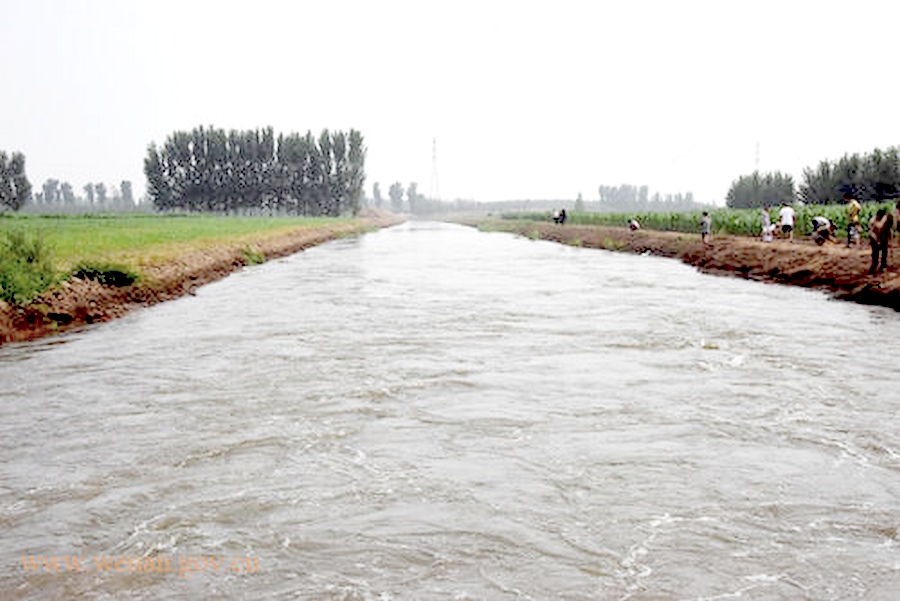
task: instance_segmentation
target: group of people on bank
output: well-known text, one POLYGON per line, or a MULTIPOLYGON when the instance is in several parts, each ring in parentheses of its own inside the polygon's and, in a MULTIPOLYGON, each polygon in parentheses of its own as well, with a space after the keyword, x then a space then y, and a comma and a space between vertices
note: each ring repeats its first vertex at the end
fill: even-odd
MULTIPOLYGON (((883 272, 887 267, 888 250, 894 226, 900 234, 900 201, 897 201, 893 212, 880 207, 868 224, 868 236, 872 251, 872 261, 869 273, 883 272)), ((847 248, 861 245, 861 215, 862 209, 860 203, 850 195, 845 195, 843 201, 847 206, 847 248)), ((838 244, 835 224, 824 216, 817 216, 812 219, 812 239, 819 246, 829 243, 838 244)), ((778 212, 777 226, 780 226, 782 236, 792 243, 795 227, 796 211, 784 202, 778 212)), ((773 241, 777 225, 772 223, 768 207, 762 207, 762 241, 767 242, 773 241)))
MULTIPOLYGON (((868 223, 868 237, 872 252, 872 260, 869 274, 886 271, 890 243, 894 229, 900 234, 900 200, 898 200, 892 212, 881 207, 868 223)), ((785 202, 780 207, 777 214, 777 221, 773 222, 769 207, 762 207, 762 242, 773 242, 777 235, 793 244, 797 214, 794 208, 785 202)), ((847 247, 860 246, 862 227, 861 220, 862 206, 850 193, 843 197, 843 202, 847 207, 847 247)), ((829 219, 823 216, 817 216, 812 219, 812 240, 820 247, 826 243, 839 244, 835 224, 829 219)), ((712 227, 712 219, 708 212, 704 210, 700 224, 701 238, 704 244, 709 244, 712 227)), ((564 208, 553 213, 553 222, 560 224, 565 223, 567 216, 564 208)), ((641 229, 641 225, 635 216, 627 222, 628 227, 632 232, 641 229)))

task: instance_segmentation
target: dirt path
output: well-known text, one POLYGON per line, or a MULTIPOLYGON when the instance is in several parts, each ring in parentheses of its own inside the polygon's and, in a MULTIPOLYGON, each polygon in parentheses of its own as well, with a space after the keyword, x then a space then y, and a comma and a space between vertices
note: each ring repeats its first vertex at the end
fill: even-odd
MULTIPOLYGON (((91 280, 71 278, 42 295, 26 307, 13 307, 0 300, 0 343, 29 340, 88 324, 107 321, 121 316, 135 308, 147 306, 193 293, 197 287, 224 277, 246 265, 244 254, 247 242, 217 244, 202 250, 183 255, 176 259, 142 267, 142 281, 131 286, 119 287, 103 285, 91 280)), ((401 219, 387 215, 361 219, 355 223, 328 224, 320 227, 300 229, 278 236, 262 236, 252 247, 267 260, 295 253, 338 237, 398 223, 401 219)))
POLYGON ((489 229, 513 232, 526 236, 593 248, 644 253, 677 258, 706 272, 807 287, 830 291, 835 297, 862 303, 885 306, 900 310, 900 249, 895 241, 891 246, 888 269, 884 274, 868 275, 872 254, 868 245, 850 248, 842 244, 827 244, 820 247, 809 241, 784 242, 780 241, 766 243, 754 238, 734 236, 716 236, 709 246, 703 244, 698 235, 646 230, 632 232, 628 229, 597 226, 562 225, 540 222, 492 221, 484 225, 489 229))

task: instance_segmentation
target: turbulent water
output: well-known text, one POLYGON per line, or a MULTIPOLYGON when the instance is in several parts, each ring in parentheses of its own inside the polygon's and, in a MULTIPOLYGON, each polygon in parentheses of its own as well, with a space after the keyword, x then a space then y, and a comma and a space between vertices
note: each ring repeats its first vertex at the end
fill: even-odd
POLYGON ((151 599, 198 598, 396 600, 405 599, 895 599, 900 595, 900 435, 897 428, 900 317, 891 311, 834 301, 816 292, 703 275, 672 260, 569 247, 446 224, 413 222, 353 239, 335 241, 202 287, 196 295, 133 313, 120 320, 43 341, 0 347, 0 597, 14 599, 151 599))

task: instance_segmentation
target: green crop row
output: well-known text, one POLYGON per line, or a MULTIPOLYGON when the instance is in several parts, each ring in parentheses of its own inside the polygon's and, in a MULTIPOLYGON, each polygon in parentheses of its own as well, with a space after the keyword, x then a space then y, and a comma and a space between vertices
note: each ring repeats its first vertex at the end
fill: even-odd
MULTIPOLYGON (((567 223, 586 225, 598 225, 616 227, 626 227, 630 219, 636 219, 644 229, 694 233, 700 233, 702 212, 691 212, 605 213, 572 212, 567 215, 567 223)), ((762 209, 739 209, 721 208, 710 211, 713 233, 735 235, 758 236, 762 233, 762 209)), ((814 217, 822 216, 834 222, 839 237, 846 235, 848 209, 845 204, 827 205, 806 205, 793 207, 796 211, 795 236, 809 236, 812 232, 812 221, 814 217)), ((892 203, 863 203, 861 214, 861 221, 864 232, 869 222, 880 207, 893 212, 892 203)), ((539 213, 508 213, 501 215, 505 219, 520 219, 542 221, 552 220, 549 212, 539 213)), ((779 207, 771 207, 770 212, 771 223, 777 223, 779 207)))

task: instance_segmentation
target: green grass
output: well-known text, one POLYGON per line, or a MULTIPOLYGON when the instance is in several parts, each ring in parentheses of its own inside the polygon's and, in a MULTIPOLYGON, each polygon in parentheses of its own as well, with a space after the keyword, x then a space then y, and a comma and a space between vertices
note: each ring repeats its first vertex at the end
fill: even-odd
POLYGON ((246 265, 256 265, 261 264, 265 262, 265 257, 259 252, 252 248, 248 245, 243 248, 241 252, 244 261, 246 265))
POLYGON ((243 245, 244 260, 249 264, 261 263, 265 258, 250 245, 285 232, 353 221, 348 218, 264 217, 236 217, 193 215, 61 215, 45 216, 0 214, 0 298, 16 304, 25 304, 54 283, 72 276, 99 281, 108 285, 122 286, 131 284, 140 279, 143 267, 221 243, 243 245))
POLYGON ((53 263, 51 250, 39 234, 21 231, 7 231, 0 241, 0 299, 13 304, 26 304, 58 279, 53 263))
POLYGON ((57 269, 67 273, 85 262, 112 262, 134 267, 173 258, 183 253, 219 242, 247 243, 292 229, 307 228, 340 221, 334 218, 269 217, 180 216, 146 215, 26 216, 15 215, 0 218, 0 234, 6 231, 21 231, 31 234, 39 234, 52 245, 57 269))

